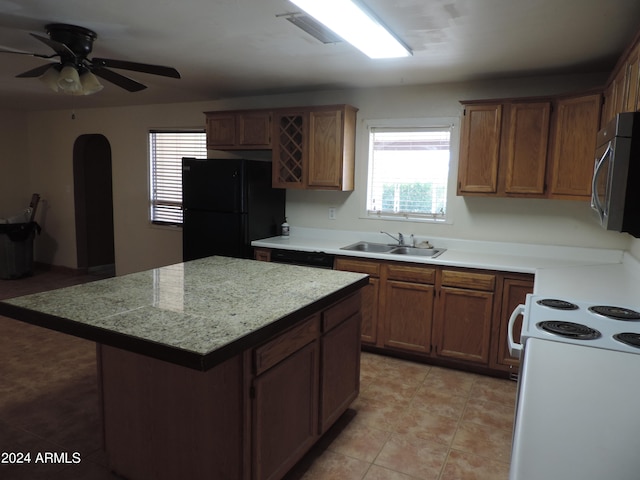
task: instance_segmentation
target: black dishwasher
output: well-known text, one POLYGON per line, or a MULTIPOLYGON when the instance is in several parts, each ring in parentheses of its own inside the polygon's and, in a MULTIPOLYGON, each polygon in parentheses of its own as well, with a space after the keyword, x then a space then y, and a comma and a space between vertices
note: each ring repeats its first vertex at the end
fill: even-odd
POLYGON ((271 261, 273 262, 315 267, 322 268, 332 269, 333 267, 335 255, 327 254, 323 252, 310 252, 291 250, 273 249, 271 252, 271 261))

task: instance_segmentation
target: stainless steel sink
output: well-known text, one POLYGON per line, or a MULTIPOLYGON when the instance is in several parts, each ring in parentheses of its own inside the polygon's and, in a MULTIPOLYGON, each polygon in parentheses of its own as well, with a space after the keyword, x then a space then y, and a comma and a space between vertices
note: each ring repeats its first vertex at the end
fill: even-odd
POLYGON ((443 253, 447 249, 435 248, 420 248, 404 246, 391 245, 362 241, 340 248, 344 250, 374 253, 388 253, 394 255, 398 255, 417 256, 434 258, 443 253))
POLYGON ((398 255, 419 256, 435 258, 436 257, 443 253, 447 249, 433 248, 420 248, 403 246, 401 247, 397 247, 389 251, 390 254, 398 255))
POLYGON ((397 247, 393 245, 382 244, 362 241, 340 248, 343 250, 358 251, 362 252, 379 253, 387 253, 397 247))

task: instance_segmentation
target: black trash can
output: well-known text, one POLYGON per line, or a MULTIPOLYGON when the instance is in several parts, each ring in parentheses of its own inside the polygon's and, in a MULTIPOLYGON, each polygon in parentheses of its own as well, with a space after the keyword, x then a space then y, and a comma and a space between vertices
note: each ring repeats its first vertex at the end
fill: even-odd
POLYGON ((36 222, 30 222, 26 223, 0 224, 0 278, 5 279, 15 279, 33 275, 33 242, 36 231, 40 232, 40 228, 36 222))

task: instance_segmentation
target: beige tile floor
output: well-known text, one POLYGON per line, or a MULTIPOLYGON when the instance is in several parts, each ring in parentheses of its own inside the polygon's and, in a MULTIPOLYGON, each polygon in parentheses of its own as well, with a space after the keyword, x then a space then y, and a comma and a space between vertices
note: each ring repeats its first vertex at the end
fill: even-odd
MULTIPOLYGON (((287 476, 287 480, 406 480, 417 479, 440 480, 507 480, 508 473, 513 413, 516 386, 514 382, 430 366, 367 353, 362 353, 361 394, 346 413, 317 445, 287 476)), ((108 471, 101 445, 94 343, 0 317, 0 452, 81 452, 81 462, 77 464, 0 465, 0 479, 9 480, 105 480, 118 478, 108 471)), ((27 293, 91 280, 91 277, 73 277, 55 272, 40 272, 30 278, 18 280, 0 280, 0 299, 27 293)))
POLYGON ((508 478, 516 386, 513 382, 366 353, 362 354, 361 394, 350 409, 318 447, 289 477, 309 480, 409 480, 414 479, 437 480, 504 480, 508 478))

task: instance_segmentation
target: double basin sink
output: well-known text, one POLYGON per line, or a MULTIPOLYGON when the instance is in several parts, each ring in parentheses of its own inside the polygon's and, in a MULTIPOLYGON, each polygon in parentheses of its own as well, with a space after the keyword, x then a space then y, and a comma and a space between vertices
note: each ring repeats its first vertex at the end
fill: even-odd
POLYGON ((447 249, 437 248, 421 248, 408 246, 392 245, 361 241, 341 248, 343 250, 363 252, 396 255, 417 256, 434 258, 443 253, 447 249))

